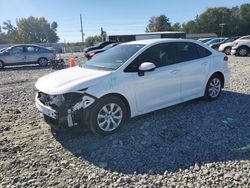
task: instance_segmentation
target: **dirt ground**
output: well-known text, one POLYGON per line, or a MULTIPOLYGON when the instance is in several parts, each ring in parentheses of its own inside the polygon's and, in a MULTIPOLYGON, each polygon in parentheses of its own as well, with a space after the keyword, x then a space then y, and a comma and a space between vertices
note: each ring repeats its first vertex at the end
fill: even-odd
MULTIPOLYGON (((117 187, 245 187, 250 187, 250 57, 244 58, 230 56, 229 63, 231 74, 230 88, 224 90, 218 100, 209 103, 198 99, 131 119, 118 133, 107 137, 101 137, 94 135, 88 130, 76 127, 64 133, 50 131, 50 126, 44 122, 35 107, 34 100, 36 91, 34 85, 39 77, 54 71, 50 68, 41 68, 37 66, 8 67, 0 73, 0 170, 0 187, 117 187)), ((85 61, 82 53, 73 54, 79 64, 85 61)), ((71 54, 62 55, 66 62, 70 61, 71 54)))

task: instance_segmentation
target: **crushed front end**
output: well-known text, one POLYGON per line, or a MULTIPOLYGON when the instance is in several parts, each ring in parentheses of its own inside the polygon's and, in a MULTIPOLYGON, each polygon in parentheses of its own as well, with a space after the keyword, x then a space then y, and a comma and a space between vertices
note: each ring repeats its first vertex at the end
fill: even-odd
POLYGON ((81 124, 85 122, 88 115, 87 112, 88 114, 87 108, 95 102, 96 98, 92 96, 85 93, 68 93, 60 95, 49 95, 45 93, 41 92, 38 92, 35 99, 36 103, 36 106, 39 112, 42 113, 46 121, 53 125, 58 126, 64 126, 65 124, 69 127, 71 127, 75 125, 81 124))

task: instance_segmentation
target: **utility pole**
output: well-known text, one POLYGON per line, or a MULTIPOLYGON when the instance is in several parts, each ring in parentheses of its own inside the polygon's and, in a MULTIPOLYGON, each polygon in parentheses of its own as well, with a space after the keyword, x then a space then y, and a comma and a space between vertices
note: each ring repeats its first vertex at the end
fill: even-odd
POLYGON ((101 28, 101 33, 102 41, 104 41, 104 31, 102 27, 101 28))
POLYGON ((103 34, 103 28, 101 26, 101 37, 103 34))
POLYGON ((83 47, 84 45, 84 36, 82 22, 82 15, 80 13, 80 20, 81 28, 80 32, 81 30, 82 41, 83 47))
POLYGON ((218 25, 221 27, 221 37, 223 37, 223 30, 225 25, 224 20, 224 13, 223 11, 222 19, 222 23, 218 25))

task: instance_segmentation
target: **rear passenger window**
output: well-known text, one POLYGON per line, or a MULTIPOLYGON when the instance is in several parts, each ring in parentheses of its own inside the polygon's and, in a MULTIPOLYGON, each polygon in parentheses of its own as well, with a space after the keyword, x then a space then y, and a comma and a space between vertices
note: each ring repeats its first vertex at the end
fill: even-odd
POLYGON ((176 46, 177 56, 178 62, 183 62, 192 60, 200 58, 200 56, 198 52, 197 45, 193 43, 189 42, 178 42, 177 44, 176 42, 176 46))
POLYGON ((200 58, 206 57, 212 54, 210 51, 205 48, 201 46, 197 45, 197 47, 200 58))
POLYGON ((27 50, 27 52, 34 53, 34 52, 38 52, 39 48, 34 46, 30 46, 26 48, 27 50))
POLYGON ((49 53, 49 50, 44 48, 39 48, 39 50, 38 51, 42 53, 49 53))
POLYGON ((201 58, 206 57, 212 54, 210 51, 201 46, 194 43, 188 42, 180 42, 176 43, 176 50, 177 52, 178 62, 183 62, 197 59, 201 58))

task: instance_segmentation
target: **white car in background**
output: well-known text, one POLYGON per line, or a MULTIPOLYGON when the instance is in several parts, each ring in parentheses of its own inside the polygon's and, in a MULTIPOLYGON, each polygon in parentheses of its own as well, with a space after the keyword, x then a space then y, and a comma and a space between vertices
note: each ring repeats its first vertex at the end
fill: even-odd
POLYGON ((101 135, 108 135, 114 133, 125 123, 128 118, 133 117, 160 109, 196 98, 203 97, 207 100, 211 101, 218 98, 223 87, 228 86, 229 80, 229 70, 226 56, 194 40, 180 39, 153 39, 147 40, 135 41, 121 44, 101 54, 83 65, 58 71, 39 78, 35 85, 38 91, 36 98, 36 105, 39 111, 44 115, 45 119, 58 126, 63 125, 64 121, 69 127, 77 125, 86 124, 95 133, 101 135))
POLYGON ((231 54, 231 50, 234 43, 234 41, 232 42, 228 42, 224 43, 219 46, 218 51, 221 52, 225 53, 226 55, 230 55, 231 54))
POLYGON ((250 35, 242 37, 241 38, 233 42, 231 53, 231 55, 246 56, 250 55, 250 35))

